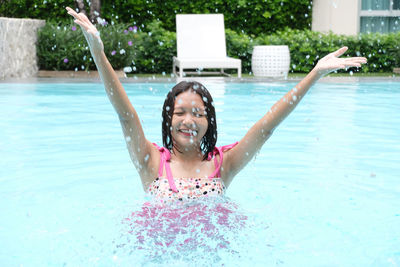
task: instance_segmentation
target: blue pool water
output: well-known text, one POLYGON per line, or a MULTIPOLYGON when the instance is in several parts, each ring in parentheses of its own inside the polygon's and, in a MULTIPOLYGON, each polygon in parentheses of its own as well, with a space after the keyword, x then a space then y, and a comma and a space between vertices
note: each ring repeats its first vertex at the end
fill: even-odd
MULTIPOLYGON (((400 266, 400 83, 316 84, 294 112, 281 124, 256 157, 233 181, 227 192, 227 198, 205 201, 178 207, 158 207, 144 194, 139 177, 129 157, 117 116, 108 100, 101 84, 66 83, 18 84, 0 83, 0 266, 249 266, 395 266, 400 266), (152 216, 143 215, 149 211, 154 212, 152 216)), ((294 83, 271 83, 243 84, 206 82, 215 100, 219 133, 218 145, 228 144, 240 139, 252 125, 288 90, 293 87, 294 83)), ((161 109, 165 95, 173 84, 144 83, 123 85, 141 118, 147 138, 161 145, 161 109)))

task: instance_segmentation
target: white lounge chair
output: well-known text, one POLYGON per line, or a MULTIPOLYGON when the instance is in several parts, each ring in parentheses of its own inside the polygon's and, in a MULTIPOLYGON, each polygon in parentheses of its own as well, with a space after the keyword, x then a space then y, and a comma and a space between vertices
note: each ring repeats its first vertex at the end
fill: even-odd
MULTIPOLYGON (((241 76, 241 60, 227 57, 225 36, 224 19, 223 14, 182 14, 176 16, 177 53, 177 57, 173 57, 173 72, 177 77, 176 68, 179 67, 179 77, 183 77, 183 69, 195 69, 199 70, 204 74, 211 74, 216 72, 202 72, 203 69, 221 69, 221 74, 226 74, 223 70, 232 68, 237 69, 239 79, 241 76)), ((189 74, 197 73, 199 72, 185 72, 189 74)))

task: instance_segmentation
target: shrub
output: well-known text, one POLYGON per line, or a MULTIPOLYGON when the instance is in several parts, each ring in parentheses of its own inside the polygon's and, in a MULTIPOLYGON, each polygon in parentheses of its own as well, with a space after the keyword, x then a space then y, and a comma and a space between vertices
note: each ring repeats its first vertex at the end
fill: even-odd
MULTIPOLYGON (((104 27, 97 26, 105 48, 105 53, 110 62, 115 69, 122 69, 125 67, 131 67, 133 73, 160 73, 171 69, 172 63, 172 56, 176 55, 175 32, 169 32, 163 29, 160 22, 155 21, 147 26, 147 32, 143 32, 128 24, 119 24, 109 25, 104 27)), ((79 26, 69 24, 67 25, 60 25, 52 23, 48 23, 39 31, 37 52, 39 61, 39 68, 49 70, 92 70, 96 68, 92 58, 86 41, 79 26)))
POLYGON ((116 19, 116 14, 118 14, 118 20, 122 22, 136 22, 137 25, 145 25, 154 20, 161 20, 166 30, 175 31, 175 14, 199 14, 220 13, 224 14, 225 20, 225 27, 234 31, 249 34, 271 33, 284 28, 288 25, 296 29, 302 29, 311 28, 312 0, 216 0, 212 1, 206 0, 199 0, 195 1, 191 0, 170 1, 160 0, 117 0, 113 1, 104 1, 102 7, 102 11, 105 18, 111 21, 116 19))
MULTIPOLYGON (((45 27, 41 28, 38 35, 38 42, 37 51, 39 62, 39 68, 49 70, 84 70, 95 69, 95 65, 92 58, 86 41, 79 27, 73 24, 63 25, 47 23, 45 27)), ((134 40, 135 36, 130 32, 129 37, 123 30, 128 29, 127 25, 119 24, 98 29, 102 37, 105 48, 105 52, 111 64, 118 69, 128 64, 131 60, 131 53, 128 53, 129 48, 128 44, 129 40, 134 40)))
MULTIPOLYGON (((241 33, 252 34, 258 35, 262 33, 272 33, 278 30, 282 30, 289 24, 291 28, 300 29, 307 29, 311 28, 312 0, 216 0, 212 1, 204 0, 199 0, 195 1, 189 0, 172 1, 160 0, 115 0, 111 1, 102 1, 101 16, 111 23, 122 24, 135 24, 144 31, 148 24, 155 20, 161 21, 167 31, 175 31, 175 14, 223 13, 225 17, 225 27, 241 33)), ((43 19, 55 23, 61 23, 65 24, 71 21, 70 16, 66 14, 65 7, 67 6, 74 7, 74 0, 8 0, 0 2, 0 16, 20 18, 30 18, 43 19)), ((87 10, 90 8, 86 5, 87 10)))
MULTIPOLYGON (((321 57, 345 45, 349 47, 348 56, 366 56, 369 62, 360 71, 365 72, 391 72, 393 67, 400 64, 400 54, 399 49, 400 33, 382 34, 363 34, 356 36, 350 36, 336 35, 332 33, 325 34, 308 30, 301 31, 288 28, 271 35, 264 34, 257 37, 227 29, 226 31, 227 51, 229 56, 241 59, 243 72, 251 72, 251 61, 253 46, 258 45, 288 45, 291 55, 290 72, 309 72, 321 57)), ((132 73, 171 73, 172 58, 176 53, 176 33, 165 29, 160 21, 154 21, 145 26, 145 31, 133 30, 133 25, 125 24, 117 24, 98 27, 104 43, 106 55, 115 69, 132 68, 132 73)), ((49 23, 39 32, 38 47, 39 69, 56 70, 68 70, 95 69, 86 41, 79 27, 70 24, 62 25, 49 23), (69 62, 63 62, 67 58, 69 62), (77 28, 74 32, 73 27, 77 28)))
POLYGON ((368 60, 368 64, 364 65, 361 72, 391 72, 393 67, 400 62, 399 44, 400 38, 400 33, 380 34, 361 34, 357 36, 352 36, 338 35, 331 33, 326 34, 307 30, 302 31, 287 29, 272 35, 268 35, 260 36, 256 42, 261 44, 270 45, 274 45, 281 44, 288 45, 291 55, 291 72, 309 72, 319 59, 329 53, 338 49, 343 46, 349 46, 349 51, 344 56, 365 56, 368 60))

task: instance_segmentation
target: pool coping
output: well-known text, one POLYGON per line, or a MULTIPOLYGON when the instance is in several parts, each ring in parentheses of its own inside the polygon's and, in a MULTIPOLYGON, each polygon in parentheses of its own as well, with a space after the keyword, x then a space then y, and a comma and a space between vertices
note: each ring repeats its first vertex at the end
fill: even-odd
MULTIPOLYGON (((181 81, 195 80, 201 82, 213 82, 220 83, 218 82, 229 83, 263 83, 274 82, 291 83, 300 81, 305 77, 290 77, 286 79, 280 78, 250 77, 243 78, 231 77, 187 77, 183 78, 171 77, 152 77, 120 78, 121 83, 177 83, 181 81)), ((102 83, 100 78, 92 77, 79 78, 57 77, 33 77, 29 78, 11 78, 3 80, 0 80, 0 83, 102 83)), ((340 83, 375 82, 400 82, 400 77, 383 77, 324 77, 317 82, 322 83, 340 83)))

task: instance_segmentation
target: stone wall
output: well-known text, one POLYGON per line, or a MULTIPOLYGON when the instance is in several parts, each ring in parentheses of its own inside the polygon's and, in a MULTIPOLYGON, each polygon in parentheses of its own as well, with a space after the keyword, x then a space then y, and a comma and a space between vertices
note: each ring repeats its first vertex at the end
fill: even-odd
POLYGON ((37 30, 45 25, 45 20, 25 19, 17 19, 0 17, 0 80, 11 78, 24 78, 36 76, 38 71, 36 52, 37 30))

